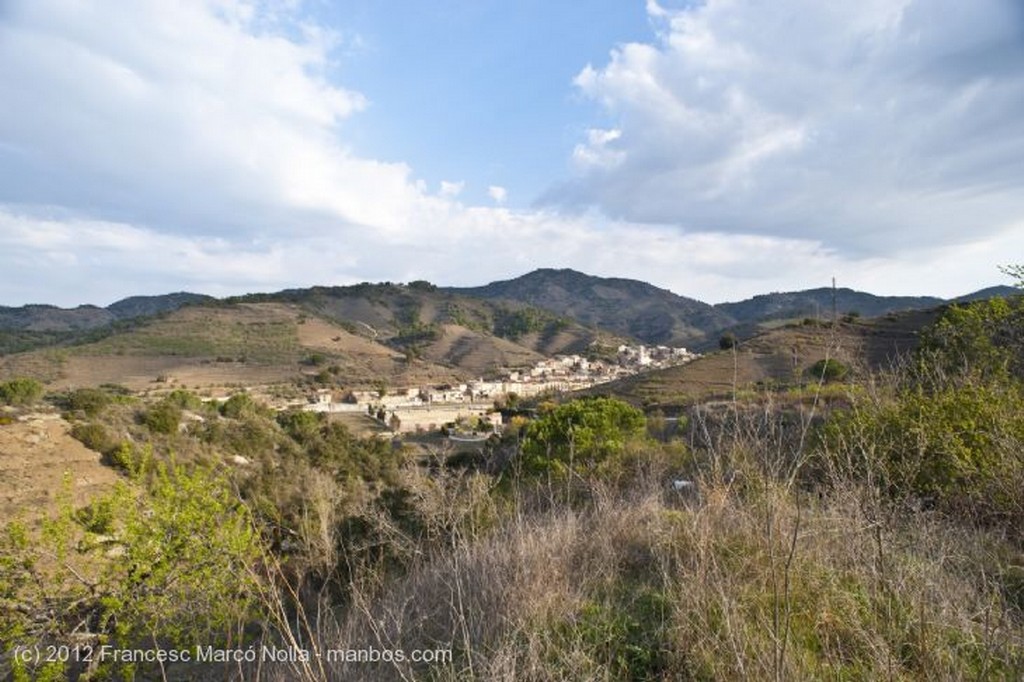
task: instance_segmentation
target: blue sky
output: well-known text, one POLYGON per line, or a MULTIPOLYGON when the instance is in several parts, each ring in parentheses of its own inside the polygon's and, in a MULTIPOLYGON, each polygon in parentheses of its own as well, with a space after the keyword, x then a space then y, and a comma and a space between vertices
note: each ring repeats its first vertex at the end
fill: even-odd
POLYGON ((953 296, 1006 280, 996 266, 1024 257, 1024 9, 1017 0, 868 0, 826 4, 818 0, 582 1, 214 0, 6 0, 0 7, 0 303, 107 304, 124 296, 188 290, 220 295, 320 284, 427 279, 441 284, 471 285, 519 275, 538 267, 570 267, 598 275, 638 278, 710 302, 838 283, 875 293, 953 296))
POLYGON ((600 117, 601 111, 572 90, 572 81, 585 63, 604 61, 613 45, 650 36, 650 23, 643 4, 619 0, 551 1, 446 0, 438 2, 399 3, 363 1, 321 6, 315 16, 329 25, 347 27, 348 42, 340 51, 338 78, 370 98, 369 115, 353 121, 348 129, 357 153, 409 163, 418 177, 435 187, 443 180, 469 179, 462 198, 478 202, 488 201, 487 188, 493 184, 505 187, 517 204, 529 203, 567 173, 569 154, 585 129, 585 121, 600 117))

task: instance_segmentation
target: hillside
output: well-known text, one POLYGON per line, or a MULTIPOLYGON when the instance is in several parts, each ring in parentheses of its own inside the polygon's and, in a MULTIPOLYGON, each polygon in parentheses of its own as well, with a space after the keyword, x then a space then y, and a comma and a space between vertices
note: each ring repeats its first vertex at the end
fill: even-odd
POLYGON ((446 383, 492 373, 504 367, 526 367, 553 353, 586 352, 596 340, 608 347, 621 339, 547 312, 521 304, 482 301, 445 292, 424 283, 419 285, 373 285, 295 290, 201 303, 188 294, 163 297, 160 301, 138 298, 119 303, 117 311, 152 312, 162 305, 185 305, 173 311, 116 323, 72 344, 0 357, 0 377, 32 376, 59 386, 81 386, 116 383, 140 390, 176 385, 205 387, 281 383, 317 376, 339 386, 362 385, 382 380, 392 384, 446 383))
POLYGON ((885 369, 916 346, 920 331, 937 319, 939 308, 928 310, 889 314, 881 318, 840 323, 833 328, 829 325, 795 323, 762 332, 738 345, 735 351, 714 351, 688 364, 638 375, 593 389, 593 393, 614 395, 639 405, 675 407, 700 399, 731 396, 734 389, 743 391, 771 386, 796 386, 815 382, 808 369, 823 358, 834 358, 851 368, 855 376, 865 377, 871 372, 885 369))
POLYGON ((510 364, 501 360, 511 351, 513 355, 525 353, 523 364, 530 362, 527 358, 563 353, 584 352, 596 341, 610 346, 624 340, 612 334, 595 329, 550 309, 544 310, 523 302, 482 300, 423 282, 407 284, 364 284, 342 287, 317 287, 241 297, 234 300, 288 302, 344 326, 348 330, 383 343, 414 357, 424 357, 459 366, 458 354, 447 356, 445 337, 453 333, 475 337, 476 357, 485 359, 474 366, 510 364), (484 344, 492 346, 490 351, 483 351, 484 344))
POLYGON ((75 308, 65 309, 50 305, 28 305, 17 307, 0 307, 0 330, 20 330, 38 332, 68 332, 95 329, 109 325, 118 320, 128 320, 143 316, 149 316, 175 310, 189 304, 216 300, 209 296, 184 292, 157 296, 132 296, 116 302, 104 308, 92 305, 82 305, 75 308))
MULTIPOLYGON (((549 310, 589 325, 641 340, 646 343, 687 346, 702 351, 716 347, 719 334, 728 330, 743 338, 751 337, 774 322, 807 318, 826 320, 831 317, 834 293, 836 312, 840 315, 853 313, 862 317, 877 317, 893 312, 934 308, 948 301, 937 297, 879 296, 846 288, 831 289, 827 287, 791 292, 777 292, 755 296, 746 300, 710 305, 637 280, 595 277, 568 269, 540 269, 514 279, 494 282, 480 287, 450 288, 446 291, 493 301, 514 301, 549 310)), ((954 299, 959 302, 1020 293, 1011 287, 992 287, 954 299)))
MULTIPOLYGON (((754 322, 767 320, 810 317, 821 319, 830 319, 832 314, 833 289, 826 287, 801 291, 760 295, 738 302, 718 304, 714 307, 740 323, 754 322)), ((836 312, 840 315, 854 313, 864 317, 877 317, 891 312, 935 307, 943 303, 943 299, 932 297, 879 296, 846 288, 836 288, 835 293, 836 312)))
POLYGON ((50 412, 36 412, 24 416, 0 428, 0 479, 5 483, 0 489, 0 519, 22 518, 26 520, 43 515, 55 501, 62 488, 61 476, 67 475, 71 498, 75 505, 79 505, 111 488, 120 477, 113 469, 102 464, 100 455, 70 436, 71 425, 57 414, 50 412))
POLYGON ((708 334, 733 324, 735 320, 705 303, 684 297, 637 280, 595 277, 569 269, 541 269, 511 280, 494 282, 482 287, 446 289, 451 292, 492 300, 517 301, 549 310, 575 319, 583 323, 642 340, 647 343, 685 346, 705 338, 708 334))
POLYGON ((0 307, 0 329, 36 332, 63 332, 97 328, 107 325, 118 319, 116 315, 107 309, 86 305, 71 309, 65 309, 50 305, 28 305, 19 307, 0 307))
POLYGON ((333 321, 313 317, 299 305, 275 303, 219 303, 214 306, 194 305, 154 318, 94 342, 12 355, 0 359, 0 377, 33 376, 59 387, 92 386, 110 382, 141 390, 180 385, 205 388, 217 386, 263 384, 295 381, 331 369, 332 375, 351 385, 383 378, 392 381, 449 381, 462 375, 458 371, 425 361, 408 359, 400 352, 347 330, 333 321))
MULTIPOLYGON (((354 333, 365 334, 415 356, 440 335, 442 325, 453 324, 481 334, 502 338, 544 355, 585 351, 595 340, 612 346, 628 338, 651 344, 681 345, 703 350, 714 347, 721 332, 728 330, 745 339, 768 323, 807 318, 828 319, 832 313, 833 289, 825 288, 765 294, 740 301, 710 305, 637 280, 597 277, 566 269, 540 269, 514 279, 469 288, 440 288, 425 281, 295 289, 235 297, 226 302, 273 302, 294 304, 346 326, 354 333)), ((144 318, 175 311, 188 305, 217 303, 217 299, 199 294, 180 292, 159 296, 131 296, 103 308, 86 304, 69 310, 47 305, 0 307, 0 356, 41 347, 91 342, 126 329, 144 318)), ((930 308, 947 301, 934 297, 879 296, 842 287, 834 291, 836 313, 875 317, 891 312, 930 308)), ((952 300, 962 302, 1020 293, 1012 287, 994 286, 952 300)))

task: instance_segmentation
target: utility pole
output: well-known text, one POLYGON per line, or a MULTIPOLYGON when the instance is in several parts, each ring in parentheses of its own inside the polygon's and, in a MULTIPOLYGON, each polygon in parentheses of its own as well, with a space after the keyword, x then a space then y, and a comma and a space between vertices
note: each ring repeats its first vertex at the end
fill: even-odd
POLYGON ((837 301, 836 280, 834 276, 832 278, 832 321, 833 327, 837 322, 837 301))

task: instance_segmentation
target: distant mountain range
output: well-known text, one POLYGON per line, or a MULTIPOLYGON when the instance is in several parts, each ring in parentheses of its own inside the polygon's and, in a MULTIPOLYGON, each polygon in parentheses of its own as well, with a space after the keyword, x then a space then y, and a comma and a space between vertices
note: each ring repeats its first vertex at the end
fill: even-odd
POLYGON ((18 307, 0 307, 0 330, 14 330, 34 332, 59 332, 94 329, 119 321, 171 311, 190 304, 216 301, 214 297, 193 293, 180 292, 157 296, 135 296, 123 299, 104 308, 86 304, 69 310, 49 305, 29 305, 18 307))
MULTIPOLYGON (((596 338, 597 329, 619 338, 630 338, 651 344, 684 345, 698 348, 709 345, 723 331, 733 329, 748 335, 764 322, 802 317, 831 317, 834 297, 836 313, 874 317, 897 311, 925 309, 951 302, 940 298, 880 296, 848 289, 819 288, 802 291, 759 295, 743 301, 710 305, 634 279, 596 277, 568 269, 540 269, 514 279, 468 288, 440 288, 423 281, 406 285, 364 284, 345 287, 315 287, 220 300, 200 294, 182 292, 158 296, 132 296, 103 308, 86 304, 70 310, 46 305, 0 307, 0 330, 30 338, 16 348, 31 346, 34 334, 51 344, 63 334, 81 334, 195 305, 220 305, 241 302, 286 302, 300 305, 333 321, 372 329, 394 346, 427 347, 445 333, 441 325, 460 327, 468 333, 524 342, 531 351, 548 354, 576 348, 596 338)), ((1019 293, 1013 288, 998 285, 951 300, 964 301, 1019 293)))
POLYGON ((651 343, 669 345, 704 337, 708 333, 736 324, 732 317, 710 305, 637 280, 595 277, 569 269, 540 269, 512 280, 494 282, 483 287, 446 289, 451 292, 482 299, 515 301, 546 309, 577 320, 582 323, 651 343))
MULTIPOLYGON (((833 291, 830 287, 795 292, 763 294, 740 302, 712 305, 678 295, 638 280, 596 277, 568 269, 541 269, 511 280, 494 282, 483 287, 447 289, 460 294, 494 300, 520 301, 574 318, 581 322, 654 344, 707 346, 717 333, 732 329, 743 330, 748 336, 754 325, 773 320, 812 317, 827 319, 832 315, 833 291)), ((864 317, 874 317, 897 311, 926 309, 955 301, 965 301, 1020 293, 1012 287, 998 285, 949 301, 935 297, 878 296, 845 288, 835 289, 835 308, 839 315, 854 313, 864 317)))

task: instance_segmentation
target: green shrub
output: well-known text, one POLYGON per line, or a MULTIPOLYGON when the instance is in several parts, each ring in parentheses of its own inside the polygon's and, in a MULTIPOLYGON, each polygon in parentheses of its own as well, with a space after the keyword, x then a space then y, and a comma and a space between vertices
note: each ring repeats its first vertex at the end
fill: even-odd
POLYGON ((846 365, 833 358, 819 360, 809 368, 808 374, 811 378, 828 382, 842 380, 848 375, 849 369, 846 365))
POLYGON ((309 354, 302 360, 302 364, 310 366, 320 366, 326 362, 327 358, 323 353, 315 352, 309 354))
POLYGON ((82 412, 88 417, 96 417, 111 403, 112 399, 110 395, 106 391, 94 388, 81 388, 68 393, 66 401, 67 408, 76 412, 82 412))
POLYGON ((232 396, 220 406, 220 411, 222 415, 229 418, 238 419, 247 416, 267 414, 268 410, 257 402, 247 393, 242 392, 232 396))
POLYGON ((169 394, 165 400, 181 409, 188 410, 198 410, 203 406, 203 402, 197 395, 185 389, 176 389, 169 394))
POLYGON ((72 437, 78 440, 89 449, 101 453, 107 453, 115 447, 117 443, 102 424, 94 422, 88 423, 78 423, 73 426, 71 432, 72 437))
MULTIPOLYGON (((150 451, 131 452, 133 485, 118 484, 113 491, 78 511, 71 509, 69 485, 57 511, 42 521, 42 531, 35 535, 13 524, 0 529, 0 646, 6 652, 20 646, 32 648, 75 643, 72 634, 85 626, 103 642, 117 648, 137 647, 146 643, 180 649, 202 646, 224 647, 235 641, 241 624, 267 620, 257 605, 261 549, 253 522, 228 481, 215 471, 155 462, 150 451), (108 558, 115 549, 119 558, 112 561, 108 558), (106 535, 102 542, 88 534, 106 535)), ((160 679, 165 677, 157 663, 123 664, 106 660, 89 679, 160 679)), ((38 662, 28 661, 23 679, 66 679, 46 677, 38 662)))
POLYGON ((75 514, 76 521, 85 529, 91 533, 102 535, 109 535, 115 530, 115 511, 114 500, 110 497, 103 497, 78 510, 75 514))
POLYGON ((43 393, 43 387, 41 383, 31 378, 17 378, 0 384, 0 401, 7 405, 16 406, 25 406, 30 405, 39 400, 43 393))
POLYGON ((309 440, 317 434, 325 420, 317 413, 301 410, 288 410, 277 415, 276 421, 292 438, 301 443, 309 440))
POLYGON ((997 516, 1012 512, 1024 502, 1024 495, 1005 483, 1019 481, 1022 467, 1019 454, 1024 444, 1024 394, 1016 387, 971 384, 928 391, 917 388, 902 389, 890 398, 884 398, 833 414, 821 431, 821 447, 832 463, 845 467, 844 473, 858 477, 872 475, 894 496, 910 495, 934 499, 948 508, 970 507, 977 512, 997 516))
POLYGON ((150 407, 145 413, 143 419, 144 424, 154 433, 167 434, 171 434, 176 433, 179 427, 182 415, 182 409, 172 402, 165 400, 150 407))
POLYGON ((575 400, 551 408, 527 426, 522 448, 524 470, 528 473, 565 473, 568 466, 597 470, 614 466, 624 452, 629 441, 641 438, 647 422, 641 411, 622 401, 610 398, 599 397, 575 400))
POLYGON ((933 373, 940 372, 947 376, 959 376, 985 381, 1002 380, 1012 376, 1018 379, 1024 378, 1024 301, 1021 296, 1012 299, 998 298, 950 306, 932 326, 922 334, 919 355, 920 362, 928 365, 933 373))

